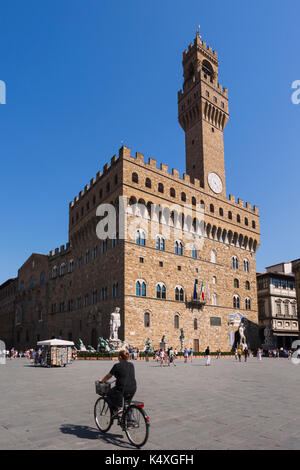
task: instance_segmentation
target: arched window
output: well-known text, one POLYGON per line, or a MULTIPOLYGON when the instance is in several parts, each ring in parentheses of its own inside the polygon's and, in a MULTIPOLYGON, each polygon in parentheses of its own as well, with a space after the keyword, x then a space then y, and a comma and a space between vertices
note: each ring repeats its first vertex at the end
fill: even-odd
POLYGON ((252 228, 255 229, 256 228, 256 224, 255 221, 252 221, 252 228))
POLYGON ((214 205, 212 204, 210 204, 210 212, 213 213, 214 213, 214 205))
POLYGON ((237 222, 240 223, 241 219, 240 220, 240 216, 238 213, 237 218, 237 222))
POLYGON ((35 286, 35 281, 34 276, 31 276, 30 279, 29 284, 29 288, 34 288, 35 286))
POLYGON ((137 183, 138 183, 138 174, 134 172, 133 174, 132 172, 132 182, 137 183))
POLYGON ((235 256, 233 256, 232 259, 232 268, 234 269, 238 269, 239 265, 238 258, 235 256))
POLYGON ((183 255, 183 246, 181 242, 179 241, 175 241, 175 254, 182 255, 183 255))
POLYGON ((195 246, 193 246, 192 249, 192 258, 197 259, 197 250, 195 246))
POLYGON ((180 286, 176 286, 175 291, 175 299, 176 301, 180 301, 183 302, 184 300, 184 289, 180 286))
POLYGON ((60 266, 60 276, 64 275, 66 272, 66 264, 64 263, 63 262, 60 266))
POLYGON ((69 272, 72 273, 74 269, 74 261, 73 259, 69 261, 69 272))
POLYGON ((239 288, 239 281, 236 277, 234 280, 234 286, 235 288, 239 288))
POLYGON ((246 298, 245 301, 245 306, 246 310, 251 310, 251 300, 250 298, 246 298))
POLYGON ((43 271, 40 276, 40 285, 44 285, 45 283, 45 274, 43 271))
POLYGON ((146 284, 144 280, 137 280, 136 283, 136 295, 139 296, 146 296, 146 284))
POLYGON ((205 59, 202 63, 202 70, 207 79, 207 77, 209 77, 211 82, 213 81, 214 75, 213 69, 211 64, 210 63, 210 62, 205 59))
POLYGON ((174 327, 175 329, 179 329, 179 315, 176 314, 174 317, 174 327))
POLYGON ((246 290, 250 290, 250 282, 248 280, 245 282, 245 286, 246 290))
POLYGON ((52 277, 51 275, 52 279, 53 279, 57 277, 57 268, 55 265, 52 269, 52 277))
POLYGON ((186 195, 183 191, 181 194, 181 200, 184 202, 186 202, 186 195))
POLYGON ((164 193, 164 185, 161 183, 159 183, 158 186, 158 192, 163 193, 164 193))
POLYGON ((192 197, 192 205, 195 206, 196 206, 196 198, 194 197, 192 197))
POLYGON ((159 235, 157 235, 156 238, 156 249, 163 251, 165 251, 165 240, 163 236, 159 235))
POLYGON ((243 263, 244 265, 244 270, 245 272, 249 272, 249 263, 248 259, 244 259, 243 263))
POLYGON ((232 220, 232 213, 230 210, 228 213, 228 219, 232 220))
POLYGON ((158 283, 156 286, 156 298, 161 299, 166 299, 166 286, 162 283, 158 283))
POLYGON ((194 330, 197 330, 198 328, 198 323, 197 318, 194 318, 194 323, 193 321, 194 325, 194 330))
POLYGON ((170 195, 171 197, 175 197, 176 195, 175 189, 174 188, 170 188, 170 195))
POLYGON ((219 215, 222 216, 224 215, 223 209, 221 208, 219 208, 219 215))
POLYGON ((233 308, 238 309, 240 308, 240 299, 238 295, 234 295, 233 298, 233 308))
POLYGON ((150 326, 150 313, 146 312, 145 314, 144 312, 144 326, 147 328, 151 327, 150 326))
POLYGON ((248 226, 249 225, 248 218, 245 218, 244 221, 246 226, 248 226))
POLYGON ((212 281, 213 284, 216 284, 217 283, 217 279, 216 276, 213 276, 212 281))
POLYGON ((216 263, 216 255, 215 251, 212 250, 210 254, 211 262, 212 263, 216 263))
POLYGON ((152 184, 151 185, 151 180, 148 178, 147 177, 145 181, 145 185, 147 188, 151 188, 152 184))
POLYGON ((136 244, 143 246, 147 245, 146 244, 146 236, 144 230, 140 229, 139 228, 136 232, 136 244))
POLYGON ((200 203, 201 209, 205 210, 203 209, 205 209, 205 204, 203 200, 201 200, 200 203))

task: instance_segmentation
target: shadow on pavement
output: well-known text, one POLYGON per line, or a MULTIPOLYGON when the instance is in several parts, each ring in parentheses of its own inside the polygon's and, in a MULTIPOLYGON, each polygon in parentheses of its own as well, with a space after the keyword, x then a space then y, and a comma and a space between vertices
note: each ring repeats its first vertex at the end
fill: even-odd
POLYGON ((92 428, 88 426, 73 425, 69 424, 65 424, 60 427, 60 431, 65 434, 73 435, 79 438, 83 439, 100 440, 107 443, 121 447, 126 448, 133 448, 130 444, 123 441, 123 434, 114 434, 110 433, 104 434, 100 433, 97 429, 92 428))

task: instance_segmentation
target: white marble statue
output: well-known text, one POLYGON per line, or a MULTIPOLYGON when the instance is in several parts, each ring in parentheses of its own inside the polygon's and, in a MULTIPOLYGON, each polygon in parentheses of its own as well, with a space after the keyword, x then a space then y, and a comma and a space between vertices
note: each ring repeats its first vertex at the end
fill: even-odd
POLYGON ((241 322, 239 328, 240 344, 243 350, 247 348, 247 346, 245 334, 245 324, 241 322))
POLYGON ((116 307, 114 312, 111 313, 110 324, 110 340, 118 340, 118 330, 121 325, 120 314, 120 308, 118 307, 116 307))

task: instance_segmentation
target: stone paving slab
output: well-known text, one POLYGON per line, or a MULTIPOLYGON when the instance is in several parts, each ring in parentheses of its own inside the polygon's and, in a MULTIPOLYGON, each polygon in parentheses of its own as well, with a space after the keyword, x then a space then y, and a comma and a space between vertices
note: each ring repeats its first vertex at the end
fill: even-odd
MULTIPOLYGON (((160 450, 211 449, 300 449, 300 401, 298 395, 300 380, 300 367, 294 366, 286 359, 263 359, 261 364, 254 358, 240 364, 233 358, 213 359, 210 367, 206 367, 204 357, 185 364, 182 360, 177 360, 177 367, 161 367, 155 362, 134 361, 138 386, 136 398, 145 401, 145 407, 151 419, 150 436, 144 449, 160 450)), ((67 368, 45 369, 31 366, 26 359, 13 359, 0 366, 0 449, 55 449, 102 450, 132 449, 125 435, 115 423, 108 434, 101 435, 94 424, 93 409, 97 397, 94 391, 94 381, 105 376, 114 363, 107 361, 77 361, 67 368)))

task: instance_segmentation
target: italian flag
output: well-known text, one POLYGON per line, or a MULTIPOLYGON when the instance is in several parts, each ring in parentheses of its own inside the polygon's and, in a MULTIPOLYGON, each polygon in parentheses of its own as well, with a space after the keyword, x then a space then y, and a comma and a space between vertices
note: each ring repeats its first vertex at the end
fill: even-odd
POLYGON ((204 300, 205 296, 204 289, 204 284, 202 280, 201 291, 202 300, 204 300))

